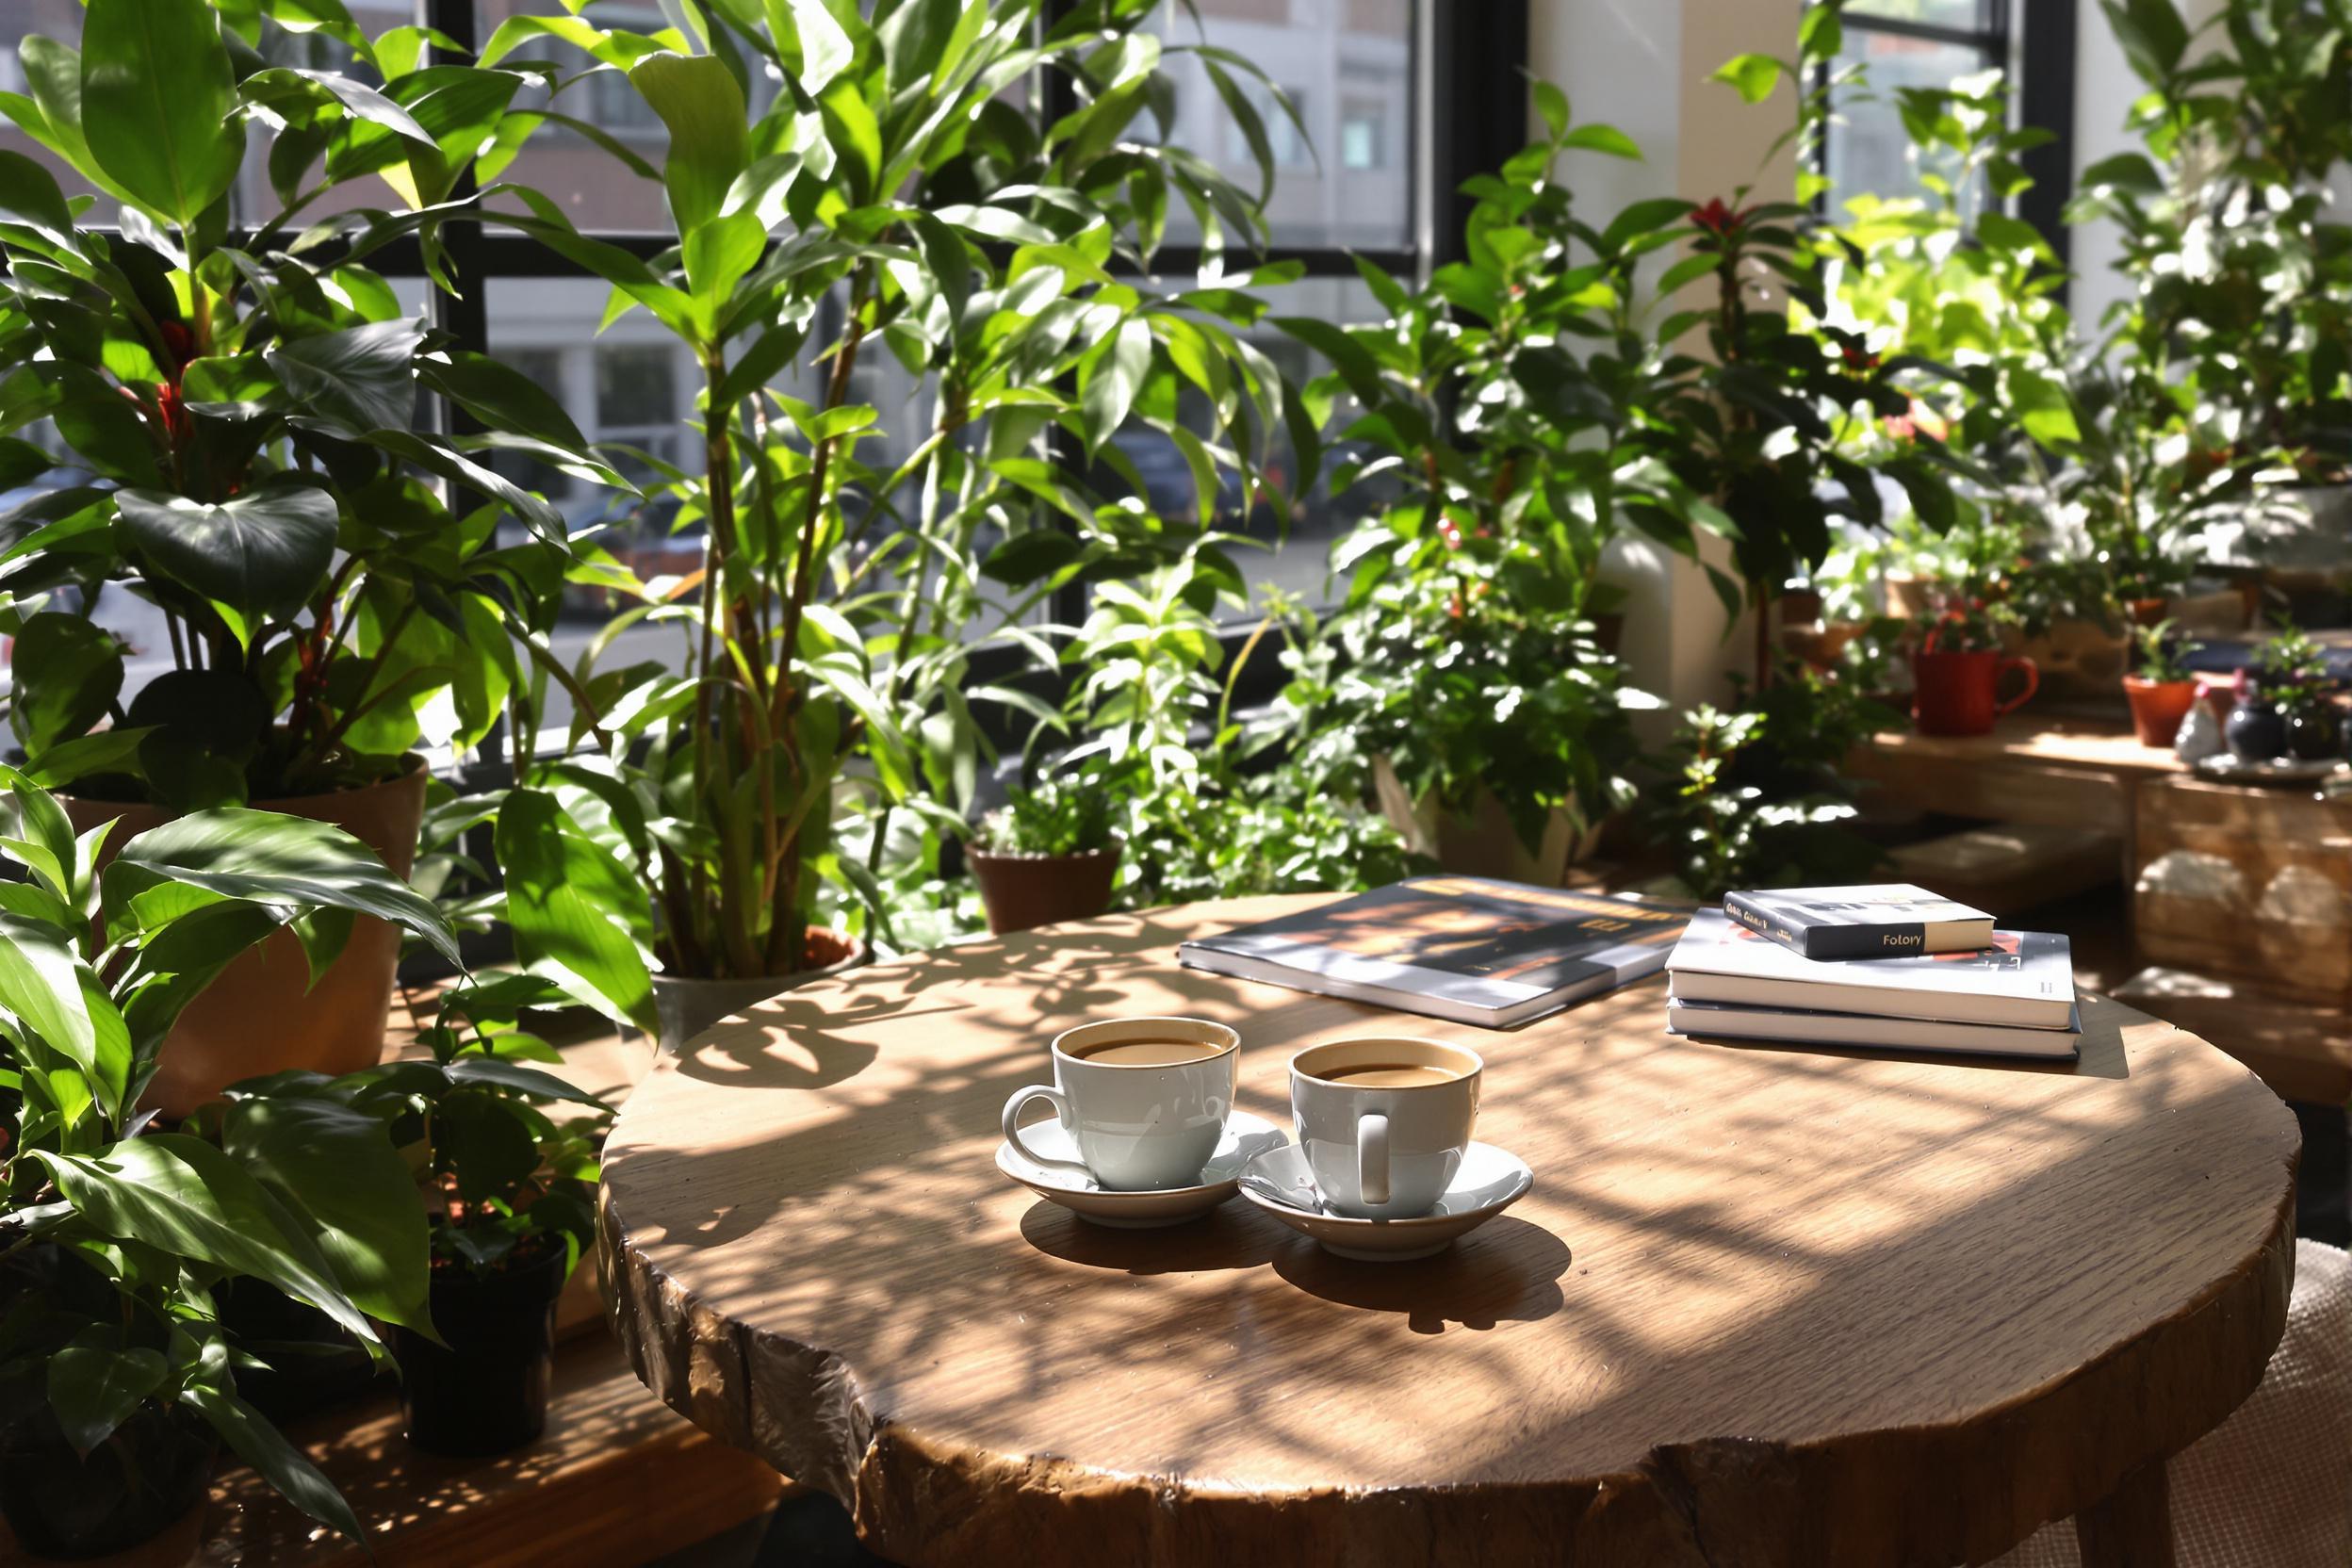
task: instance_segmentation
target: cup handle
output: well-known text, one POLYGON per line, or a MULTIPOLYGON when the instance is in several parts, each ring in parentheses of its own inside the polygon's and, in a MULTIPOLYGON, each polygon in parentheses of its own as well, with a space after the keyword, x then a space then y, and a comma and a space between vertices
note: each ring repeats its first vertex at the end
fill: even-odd
POLYGON ((2003 660, 1997 667, 1995 678, 1997 684, 2001 677, 2014 670, 2020 671, 2024 678, 2023 686, 2017 695, 1998 705, 1995 710, 1997 716, 2004 715, 2016 710, 2034 695, 2038 688, 2038 668, 2031 659, 2020 657, 2003 660))
POLYGON ((1390 1199, 1389 1120, 1384 1115, 1369 1114, 1359 1119, 1357 1150, 1359 1192, 1362 1201, 1368 1205, 1386 1204, 1390 1199))
POLYGON ((1046 1086, 1029 1086, 1016 1091, 1005 1103, 1002 1116, 1002 1130, 1005 1140, 1027 1160, 1040 1168, 1091 1176, 1084 1162, 1045 1157, 1035 1152, 1022 1140, 1018 1121, 1021 1113, 1032 1100, 1042 1099, 1053 1106, 1058 1119, 1065 1128, 1074 1128, 1074 1117, 1069 1102, 1059 1090, 1046 1086))

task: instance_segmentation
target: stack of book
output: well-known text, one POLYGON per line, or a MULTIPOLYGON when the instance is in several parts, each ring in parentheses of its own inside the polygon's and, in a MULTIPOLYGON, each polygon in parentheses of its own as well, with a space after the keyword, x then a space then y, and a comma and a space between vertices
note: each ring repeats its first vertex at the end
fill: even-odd
POLYGON ((1669 958, 1669 1029, 1682 1035, 1820 1045, 2072 1059, 2080 1035, 2068 941, 2063 935, 1998 930, 1991 916, 1907 885, 1743 891, 1726 896, 1724 908, 1699 910, 1669 958))

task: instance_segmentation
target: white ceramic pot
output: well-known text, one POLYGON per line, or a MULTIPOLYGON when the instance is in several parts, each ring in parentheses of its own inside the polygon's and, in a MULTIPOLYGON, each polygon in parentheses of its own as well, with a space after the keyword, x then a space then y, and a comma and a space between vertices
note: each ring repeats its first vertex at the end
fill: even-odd
POLYGON ((792 974, 710 979, 658 974, 653 977, 654 997, 661 1026, 659 1049, 672 1053, 717 1023, 773 997, 855 966, 868 956, 865 943, 838 933, 825 933, 837 943, 846 944, 847 951, 829 963, 792 974))

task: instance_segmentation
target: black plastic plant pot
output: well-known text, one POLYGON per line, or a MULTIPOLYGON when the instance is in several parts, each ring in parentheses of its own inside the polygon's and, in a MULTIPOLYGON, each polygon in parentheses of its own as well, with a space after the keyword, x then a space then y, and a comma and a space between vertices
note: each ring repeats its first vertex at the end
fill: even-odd
POLYGON ((0 1434, 0 1510, 25 1552, 38 1559, 73 1560, 99 1558, 128 1550, 166 1532, 200 1503, 206 1492, 217 1446, 215 1432, 190 1411, 145 1403, 86 1458, 76 1455, 46 1408, 0 1434))
POLYGON ((555 1303, 564 1280, 564 1250, 559 1246, 506 1268, 477 1274, 460 1266, 436 1266, 429 1296, 432 1318, 447 1346, 437 1346, 409 1331, 395 1329, 395 1351, 401 1368, 406 1437, 418 1448, 444 1455, 472 1458, 502 1453, 534 1441, 545 1429, 552 1364, 555 1303))

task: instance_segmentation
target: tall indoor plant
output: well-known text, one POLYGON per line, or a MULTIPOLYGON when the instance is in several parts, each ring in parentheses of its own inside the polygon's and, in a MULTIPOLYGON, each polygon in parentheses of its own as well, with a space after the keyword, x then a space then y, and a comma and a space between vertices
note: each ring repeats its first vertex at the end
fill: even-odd
MULTIPOLYGON (((253 800, 349 826, 402 875, 413 857, 425 781, 414 750, 421 741, 470 745, 487 732, 518 672, 510 631, 551 612, 567 557, 559 515, 482 461, 484 448, 520 449, 614 483, 553 400, 515 370, 447 345, 367 263, 391 241, 414 237, 428 271, 444 271, 438 235, 461 178, 499 128, 521 74, 424 60, 416 27, 369 39, 335 8, 282 3, 215 9, 204 0, 93 0, 75 48, 35 35, 21 49, 27 93, 0 95, 0 110, 105 196, 70 202, 40 163, 0 152, 0 433, 46 421, 58 449, 0 440, 0 467, 13 484, 59 468, 58 481, 0 520, 0 627, 16 639, 9 720, 34 777, 75 791, 68 810, 85 825, 121 815, 136 828, 174 812, 253 800), (381 79, 266 64, 253 49, 283 26, 325 32, 381 79), (171 665, 129 693, 125 642, 106 625, 112 599, 152 605, 171 665), (416 427, 419 392, 439 392, 497 433, 461 438, 416 427), (231 197, 270 209, 274 213, 238 232, 229 228, 231 197), (399 214, 367 205, 362 181, 400 204, 399 214), (343 208, 305 229, 304 209, 343 208)), ((158 1104, 181 1113, 234 1079, 282 1066, 354 1068, 378 1054, 398 941, 392 927, 369 919, 315 988, 290 938, 270 942, 188 1016, 152 1088, 158 1104)))
MULTIPOLYGON (((511 221, 613 285, 613 311, 645 309, 691 349, 703 372, 696 469, 669 479, 678 526, 705 531, 706 564, 685 583, 637 589, 639 617, 678 625, 689 651, 685 667, 600 668, 592 657, 564 675, 594 758, 539 771, 517 794, 544 833, 593 839, 652 900, 614 911, 567 960, 538 955, 547 973, 595 970, 635 997, 635 949, 650 945, 671 997, 720 1013, 850 949, 823 918, 845 895, 886 922, 876 877, 899 823, 950 821, 968 803, 984 746, 972 701, 1036 702, 964 680, 975 632, 1039 645, 1021 621, 1051 589, 1092 564, 1167 555, 1190 531, 1088 489, 1093 464, 1144 493, 1112 434, 1135 420, 1184 449, 1212 513, 1221 466, 1243 466, 1294 410, 1275 366, 1207 309, 1103 272, 1115 253, 1139 264, 1159 245, 1171 199, 1190 206, 1207 235, 1200 304, 1243 310, 1222 270, 1225 243, 1259 244, 1258 198, 1136 122, 1167 110, 1161 57, 1151 0, 1092 0, 1048 18, 1037 0, 711 7, 708 35, 631 35, 553 21, 509 24, 484 47, 490 63, 550 35, 629 81, 670 132, 662 180, 676 244, 648 260, 574 233, 552 202, 525 193, 511 221), (906 455, 884 459, 882 413, 857 395, 860 365, 885 353, 917 381, 906 455), (1005 90, 1036 73, 1069 86, 1076 107, 1058 119, 1005 90), (754 65, 777 90, 755 114, 745 88, 754 65)), ((562 896, 507 863, 510 900, 562 896)), ((541 865, 503 819, 499 842, 541 865)), ((674 1008, 668 1033, 691 1032, 689 1013, 674 1008)), ((1203 51, 1217 76, 1243 68, 1203 51)))
POLYGON ((174 1020, 230 963, 275 932, 286 932, 310 964, 324 968, 359 914, 385 920, 456 955, 441 918, 354 838, 325 825, 235 808, 202 811, 115 842, 106 825, 76 836, 59 804, 13 769, 2 769, 9 827, 0 849, 22 880, 0 883, 0 1035, 8 1067, 0 1225, 0 1505, 24 1545, 41 1555, 87 1555, 122 1548, 170 1526, 204 1494, 215 1441, 224 1442, 307 1512, 358 1540, 359 1525, 333 1486, 236 1392, 239 1350, 217 1315, 213 1292, 226 1280, 250 1277, 319 1311, 381 1356, 380 1321, 428 1334, 425 1227, 404 1168, 371 1119, 260 1096, 230 1103, 203 1136, 188 1127, 163 1132, 138 1107, 174 1020))

